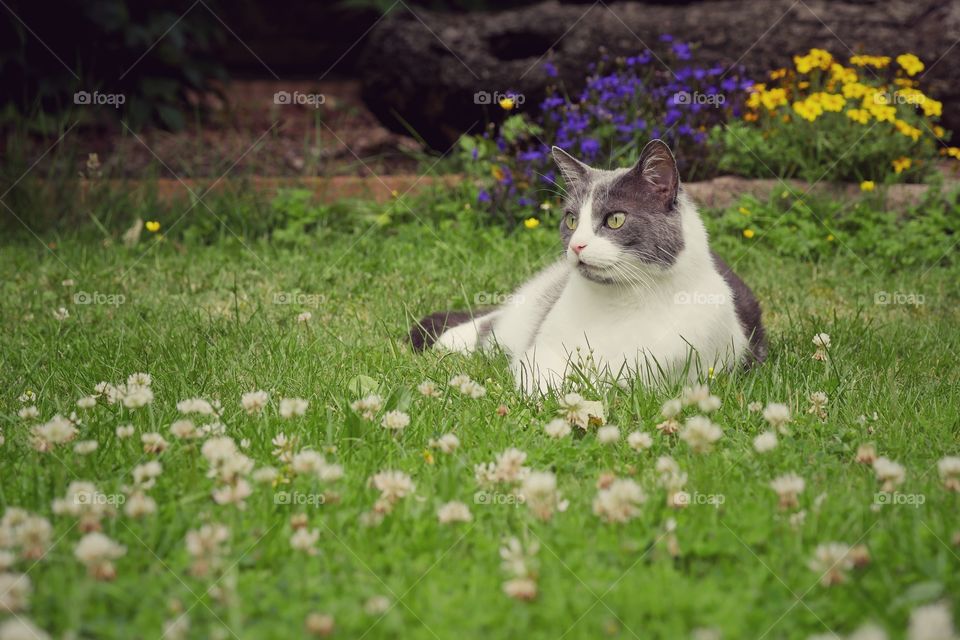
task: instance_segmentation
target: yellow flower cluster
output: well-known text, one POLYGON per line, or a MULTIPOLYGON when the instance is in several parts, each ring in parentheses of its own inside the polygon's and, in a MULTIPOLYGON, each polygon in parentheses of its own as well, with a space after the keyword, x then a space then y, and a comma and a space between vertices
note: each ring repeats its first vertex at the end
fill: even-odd
MULTIPOLYGON (((916 87, 916 81, 902 75, 913 76, 923 70, 924 65, 916 55, 908 53, 895 57, 900 69, 892 85, 871 83, 870 76, 876 77, 873 71, 866 75, 867 80, 862 82, 855 67, 881 69, 891 66, 891 58, 887 56, 855 55, 849 58, 850 67, 844 66, 825 50, 812 48, 807 55, 794 56, 795 70, 777 69, 768 74, 776 86, 759 83, 754 85, 746 103, 748 110, 743 119, 755 123, 764 110, 772 116, 778 115, 783 122, 788 122, 790 111, 803 120, 814 122, 826 113, 844 113, 849 120, 861 125, 868 125, 872 121, 889 122, 897 132, 917 142, 923 134, 921 129, 900 118, 900 104, 920 111, 928 118, 941 117, 943 103, 927 96, 916 87), (782 107, 788 107, 788 112, 780 114, 775 113, 782 107)), ((939 138, 945 133, 942 129, 934 135, 939 138)))
POLYGON ((810 50, 806 56, 794 56, 794 61, 797 71, 802 74, 808 73, 815 69, 820 69, 825 71, 830 69, 834 61, 832 54, 824 50, 815 48, 810 50))

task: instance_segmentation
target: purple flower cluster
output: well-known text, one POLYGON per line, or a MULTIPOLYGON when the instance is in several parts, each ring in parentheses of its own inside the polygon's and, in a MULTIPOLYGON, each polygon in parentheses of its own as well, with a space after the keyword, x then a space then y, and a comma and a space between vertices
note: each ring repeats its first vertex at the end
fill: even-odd
MULTIPOLYGON (((648 139, 662 138, 672 147, 686 178, 710 173, 712 167, 703 165, 708 156, 705 147, 710 128, 739 114, 751 82, 740 73, 720 66, 698 66, 693 61, 695 51, 689 44, 677 41, 669 34, 661 37, 664 51, 659 55, 647 49, 634 56, 614 58, 606 55, 586 68, 589 74, 581 92, 569 95, 562 84, 551 88, 540 106, 540 112, 524 136, 505 135, 503 127, 493 139, 497 151, 493 187, 480 193, 481 200, 494 207, 535 206, 539 191, 551 190, 557 177, 549 157, 550 146, 557 145, 588 163, 621 166, 633 161, 648 139)), ((552 62, 547 62, 544 69, 549 78, 558 78, 558 70, 552 62)))

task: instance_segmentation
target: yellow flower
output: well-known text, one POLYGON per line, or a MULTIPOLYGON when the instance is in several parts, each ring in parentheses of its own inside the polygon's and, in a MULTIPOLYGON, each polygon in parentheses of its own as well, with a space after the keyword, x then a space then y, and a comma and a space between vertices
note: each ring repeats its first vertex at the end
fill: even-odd
POLYGON ((787 69, 782 68, 771 71, 769 74, 770 79, 774 80, 779 79, 785 77, 787 73, 787 69))
POLYGON ((863 103, 863 105, 873 117, 880 121, 895 122, 897 111, 896 107, 884 104, 881 104, 874 100, 870 100, 865 97, 863 103))
POLYGON ((756 112, 748 112, 743 115, 743 119, 748 122, 753 122, 757 121, 759 117, 756 112))
POLYGON ((960 148, 956 147, 948 147, 941 150, 941 154, 950 156, 957 159, 960 159, 960 148))
POLYGON ((152 233, 155 233, 159 231, 162 225, 157 221, 147 221, 145 225, 147 230, 152 233))
POLYGON ((829 234, 825 237, 828 242, 832 242, 835 239, 833 234, 829 234))
POLYGON ((945 135, 946 131, 942 126, 936 125, 933 128, 934 135, 939 138, 941 138, 945 135))
POLYGON ((856 70, 844 67, 837 63, 833 63, 830 68, 831 74, 831 78, 843 84, 848 84, 857 82, 858 78, 856 70))
POLYGON ((750 239, 754 237, 755 233, 752 229, 748 228, 744 229, 742 233, 745 238, 750 239))
POLYGON ((801 117, 811 122, 817 119, 823 112, 823 108, 817 101, 813 101, 808 99, 809 100, 794 102, 792 106, 794 111, 801 117))
POLYGON ((856 66, 862 67, 871 66, 877 68, 883 68, 889 65, 890 59, 888 56, 855 55, 850 58, 850 63, 856 66))
POLYGON ((491 173, 494 179, 501 182, 505 178, 505 174, 502 168, 498 165, 493 165, 491 168, 491 173))
POLYGON ((899 174, 908 169, 912 166, 912 162, 910 158, 906 157, 902 157, 892 161, 892 166, 895 172, 895 173, 899 174))
POLYGON ((808 73, 814 69, 829 70, 833 62, 833 56, 828 52, 824 50, 815 48, 810 50, 806 56, 794 56, 794 62, 798 72, 805 74, 808 73))
POLYGON ((898 64, 909 76, 913 76, 924 70, 925 67, 922 61, 914 54, 908 53, 897 56, 896 60, 898 64))
POLYGON ((842 95, 819 92, 810 96, 807 100, 812 100, 821 106, 823 111, 838 112, 842 111, 845 105, 845 100, 842 95))
POLYGON ((738 210, 742 215, 747 216, 751 215, 751 214, 750 210, 745 207, 740 206, 738 210))
POLYGON ((846 112, 847 117, 856 122, 860 124, 866 124, 870 119, 870 114, 866 110, 860 109, 851 109, 846 112))
POLYGON ((515 104, 514 100, 510 97, 506 96, 499 99, 499 106, 503 109, 507 111, 514 109, 515 104))
POLYGON ((926 98, 921 102, 921 106, 926 116, 931 117, 938 117, 942 115, 942 102, 936 100, 931 98, 926 98))
POLYGON ((760 97, 761 102, 765 108, 771 111, 775 110, 778 107, 787 104, 787 98, 786 91, 781 88, 777 88, 762 93, 760 97))
POLYGON ((871 180, 866 180, 860 183, 860 187, 861 191, 868 192, 874 191, 875 187, 875 182, 871 180))
POLYGON ((845 84, 842 88, 843 97, 855 99, 863 97, 867 93, 870 88, 863 84, 858 82, 845 84))
POLYGON ((910 125, 904 121, 900 120, 896 120, 894 123, 896 129, 903 135, 911 138, 916 142, 922 134, 921 130, 910 125))
POLYGON ((540 221, 535 217, 531 217, 524 220, 524 226, 528 229, 535 229, 540 225, 540 221))
POLYGON ((425 462, 430 465, 434 464, 434 457, 431 451, 425 449, 422 453, 425 462))

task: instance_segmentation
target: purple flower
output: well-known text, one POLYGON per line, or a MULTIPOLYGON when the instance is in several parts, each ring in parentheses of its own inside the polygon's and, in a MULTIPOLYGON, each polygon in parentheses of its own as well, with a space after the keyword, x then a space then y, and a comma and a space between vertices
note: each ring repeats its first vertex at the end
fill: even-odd
POLYGON ((481 189, 478 194, 477 200, 482 203, 486 203, 491 202, 492 199, 490 194, 486 189, 481 189))
POLYGON ((553 78, 558 77, 558 72, 556 66, 552 62, 548 61, 544 63, 544 70, 547 76, 553 78))

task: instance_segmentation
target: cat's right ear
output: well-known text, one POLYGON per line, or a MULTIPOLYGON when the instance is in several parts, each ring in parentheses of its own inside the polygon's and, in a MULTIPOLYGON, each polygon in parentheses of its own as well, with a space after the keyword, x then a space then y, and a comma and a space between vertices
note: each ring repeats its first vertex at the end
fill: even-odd
POLYGON ((586 181, 590 167, 575 158, 557 146, 552 146, 552 156, 555 162, 562 174, 566 183, 568 190, 573 190, 586 181))

